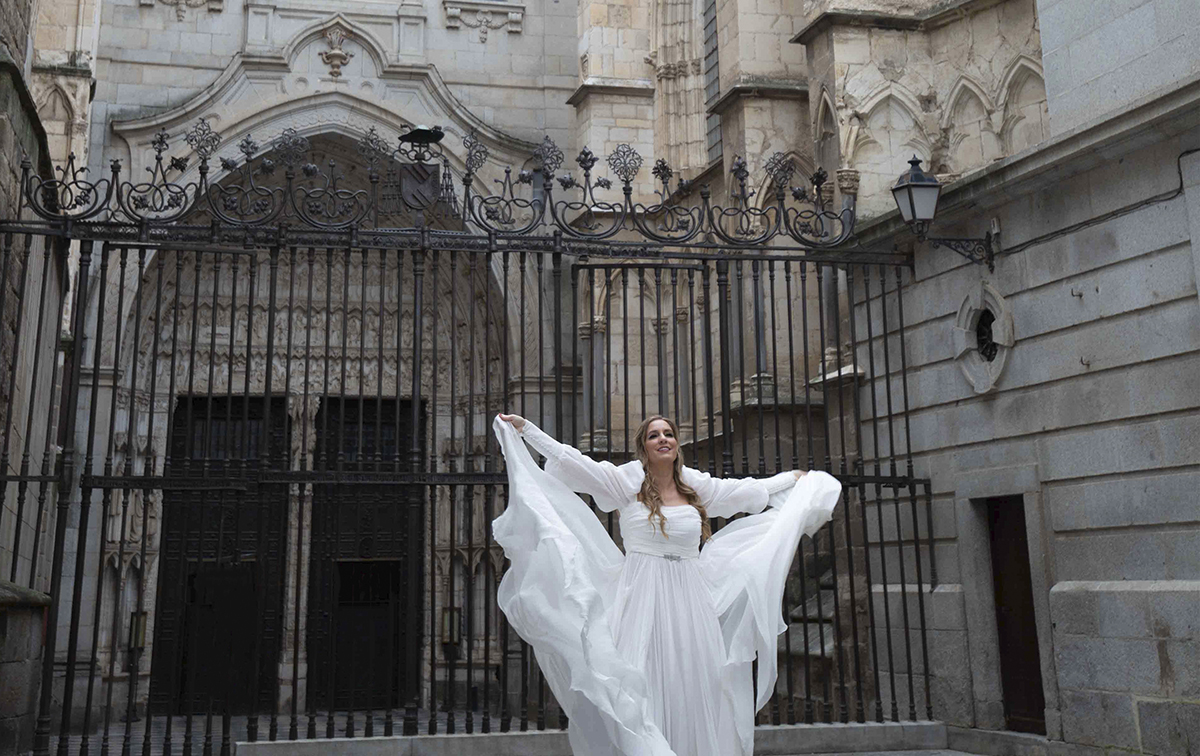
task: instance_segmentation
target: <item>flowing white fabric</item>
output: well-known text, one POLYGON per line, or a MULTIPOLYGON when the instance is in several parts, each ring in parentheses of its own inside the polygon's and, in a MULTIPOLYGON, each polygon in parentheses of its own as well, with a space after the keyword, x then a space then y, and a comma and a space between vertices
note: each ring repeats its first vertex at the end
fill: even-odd
POLYGON ((800 538, 828 521, 840 494, 840 484, 826 473, 809 472, 796 483, 793 472, 766 479, 721 480, 685 467, 683 480, 695 489, 712 517, 754 513, 725 526, 700 550, 701 520, 692 506, 663 507, 666 535, 649 519, 647 508, 635 499, 645 473, 638 461, 619 466, 595 461, 555 441, 528 422, 520 433, 497 418, 493 425, 507 463, 509 506, 493 523, 494 535, 512 563, 498 588, 498 603, 516 632, 533 647, 547 683, 569 717, 569 738, 575 756, 751 756, 754 713, 769 700, 776 678, 776 636, 787 628, 780 614, 785 580, 800 538), (625 555, 617 548, 594 513, 575 493, 589 493, 602 511, 619 510, 625 555), (548 457, 545 471, 536 464, 523 440, 548 457), (758 656, 757 701, 753 692, 751 663, 758 656))

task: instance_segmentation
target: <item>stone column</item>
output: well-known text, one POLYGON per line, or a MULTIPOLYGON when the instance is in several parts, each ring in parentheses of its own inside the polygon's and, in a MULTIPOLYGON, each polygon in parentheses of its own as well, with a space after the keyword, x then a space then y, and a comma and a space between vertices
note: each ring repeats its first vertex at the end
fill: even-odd
MULTIPOLYGON (((579 148, 589 147, 603 162, 620 144, 628 144, 642 156, 644 163, 633 184, 635 199, 651 197, 654 185, 650 171, 655 142, 655 69, 651 55, 651 4, 629 0, 583 0, 578 6, 579 27, 585 30, 580 41, 580 85, 567 102, 576 108, 575 145, 579 148)), ((618 197, 619 185, 604 196, 618 197)))
POLYGON ((607 450, 609 446, 609 432, 607 420, 608 401, 605 374, 607 366, 605 360, 605 335, 607 324, 605 316, 595 316, 591 325, 591 359, 590 363, 591 383, 590 395, 594 414, 588 416, 595 419, 586 441, 580 443, 592 450, 607 450))

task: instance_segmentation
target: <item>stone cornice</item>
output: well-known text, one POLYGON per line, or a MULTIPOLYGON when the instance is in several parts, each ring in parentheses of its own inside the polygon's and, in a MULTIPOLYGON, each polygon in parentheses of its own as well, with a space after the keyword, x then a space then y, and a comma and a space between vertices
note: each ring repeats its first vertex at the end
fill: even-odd
POLYGON ((807 99, 808 83, 804 81, 765 79, 758 80, 746 79, 737 82, 722 93, 719 98, 706 110, 711 114, 720 114, 732 106, 735 101, 742 98, 785 99, 807 99))
POLYGON ((923 12, 909 15, 880 11, 844 10, 834 9, 823 12, 790 39, 790 43, 807 44, 816 36, 833 26, 853 26, 904 31, 936 28, 998 4, 1004 0, 947 0, 923 12))
POLYGON ((580 104, 591 94, 623 95, 652 98, 655 90, 655 84, 649 79, 622 79, 603 77, 587 77, 583 82, 567 100, 566 104, 576 106, 580 104))

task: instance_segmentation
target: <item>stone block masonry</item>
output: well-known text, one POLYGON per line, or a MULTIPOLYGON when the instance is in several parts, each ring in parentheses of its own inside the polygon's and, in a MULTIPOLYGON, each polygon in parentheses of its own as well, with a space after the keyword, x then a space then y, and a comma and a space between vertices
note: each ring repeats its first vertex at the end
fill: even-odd
POLYGON ((0 579, 0 754, 26 754, 32 748, 39 688, 44 614, 50 600, 46 595, 0 579))

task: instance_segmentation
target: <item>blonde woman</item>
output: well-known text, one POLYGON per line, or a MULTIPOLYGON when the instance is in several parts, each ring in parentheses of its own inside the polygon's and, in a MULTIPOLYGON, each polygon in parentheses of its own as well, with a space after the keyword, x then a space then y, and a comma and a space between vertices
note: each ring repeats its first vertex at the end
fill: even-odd
POLYGON ((780 615, 784 583, 800 538, 828 521, 840 494, 840 484, 826 473, 789 471, 764 479, 719 479, 683 465, 676 424, 658 415, 646 419, 636 432, 636 460, 619 466, 594 460, 557 441, 520 416, 500 414, 493 425, 505 456, 510 487, 508 508, 494 523, 494 534, 512 563, 498 589, 498 602, 514 629, 533 647, 544 676, 569 718, 569 738, 575 756, 752 756, 754 715, 769 699, 776 680, 776 636, 787 628, 780 615), (620 551, 578 493, 589 494, 600 511, 619 511, 624 553, 620 551), (709 518, 750 513, 711 535, 709 518), (526 443, 547 459, 544 471, 531 458, 526 443), (757 698, 750 664, 758 657, 757 698))

